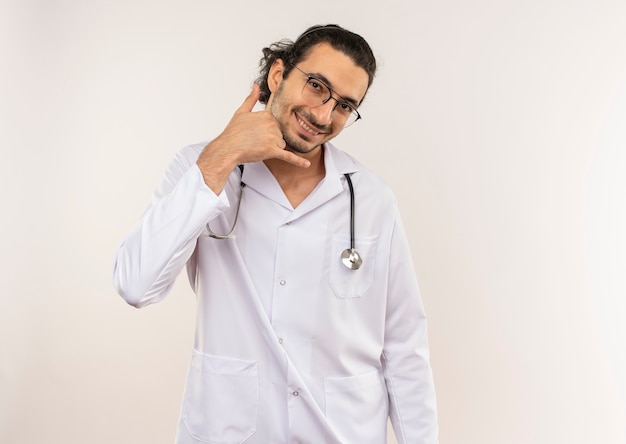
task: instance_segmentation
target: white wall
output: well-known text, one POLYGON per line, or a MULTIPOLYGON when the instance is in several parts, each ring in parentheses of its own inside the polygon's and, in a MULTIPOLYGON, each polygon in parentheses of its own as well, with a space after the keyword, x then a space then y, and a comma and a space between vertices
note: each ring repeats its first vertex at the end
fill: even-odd
POLYGON ((621 0, 496 0, 386 1, 374 6, 365 1, 269 2, 150 1, 0 0, 0 203, 0 443, 171 443, 193 334, 194 300, 184 278, 179 280, 169 300, 139 311, 125 305, 112 289, 110 275, 115 248, 146 206, 163 170, 179 147, 215 136, 248 92, 262 46, 286 36, 293 38, 310 24, 336 22, 366 36, 379 56, 382 67, 362 112, 364 120, 341 136, 336 142, 384 176, 397 190, 430 320, 432 356, 439 397, 441 444, 622 444, 626 442, 626 198, 626 25, 626 3, 621 0))

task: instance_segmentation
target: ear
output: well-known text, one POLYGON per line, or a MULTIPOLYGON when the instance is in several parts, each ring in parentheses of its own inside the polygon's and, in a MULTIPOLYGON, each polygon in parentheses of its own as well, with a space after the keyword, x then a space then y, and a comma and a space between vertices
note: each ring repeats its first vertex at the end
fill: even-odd
POLYGON ((282 59, 277 59, 270 68, 268 75, 268 86, 271 92, 275 93, 279 85, 283 79, 284 69, 285 68, 284 63, 282 59))

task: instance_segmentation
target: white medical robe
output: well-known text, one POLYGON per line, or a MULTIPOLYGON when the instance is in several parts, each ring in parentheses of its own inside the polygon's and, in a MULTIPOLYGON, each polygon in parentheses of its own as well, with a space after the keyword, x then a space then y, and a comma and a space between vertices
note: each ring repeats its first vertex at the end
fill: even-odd
POLYGON ((388 186, 344 152, 327 143, 324 148, 325 178, 295 210, 264 163, 245 164, 243 179, 245 186, 234 240, 217 240, 207 236, 207 221, 214 233, 226 234, 232 225, 240 191, 240 171, 236 168, 219 197, 206 186, 195 162, 205 143, 184 148, 171 164, 150 208, 117 251, 113 281, 120 294, 131 304, 139 307, 162 300, 185 265, 197 300, 197 329, 176 439, 177 444, 249 444, 304 443, 385 444, 387 421, 390 416, 399 444, 433 444, 437 442, 436 404, 428 350, 426 320, 409 249, 393 195, 388 186), (341 263, 341 252, 350 246, 350 197, 344 173, 350 173, 354 185, 356 248, 363 258, 361 269, 351 271, 341 263))

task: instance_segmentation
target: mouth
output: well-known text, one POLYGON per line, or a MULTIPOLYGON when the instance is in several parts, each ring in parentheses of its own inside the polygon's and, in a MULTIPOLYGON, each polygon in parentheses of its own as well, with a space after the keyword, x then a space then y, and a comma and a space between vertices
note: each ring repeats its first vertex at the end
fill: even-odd
POLYGON ((301 129, 307 134, 311 136, 317 136, 324 133, 315 128, 310 125, 302 118, 297 114, 295 114, 296 120, 298 123, 301 129))

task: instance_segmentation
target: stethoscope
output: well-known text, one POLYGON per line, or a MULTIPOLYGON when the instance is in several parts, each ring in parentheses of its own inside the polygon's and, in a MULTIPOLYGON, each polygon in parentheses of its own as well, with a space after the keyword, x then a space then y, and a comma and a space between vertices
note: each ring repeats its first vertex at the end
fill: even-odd
MULTIPOLYGON (((344 250, 341 255, 341 261, 349 270, 356 270, 360 268, 362 264, 362 258, 355 248, 355 205, 354 190, 350 175, 346 173, 344 176, 347 180, 350 196, 350 248, 344 250)), ((240 179, 240 189, 239 198, 232 227, 228 233, 224 235, 217 234, 212 231, 208 222, 207 223, 208 236, 212 238, 221 240, 234 239, 233 233, 236 227, 244 189, 246 184, 240 179)), ((243 176, 243 165, 239 165, 241 176, 243 176)))

